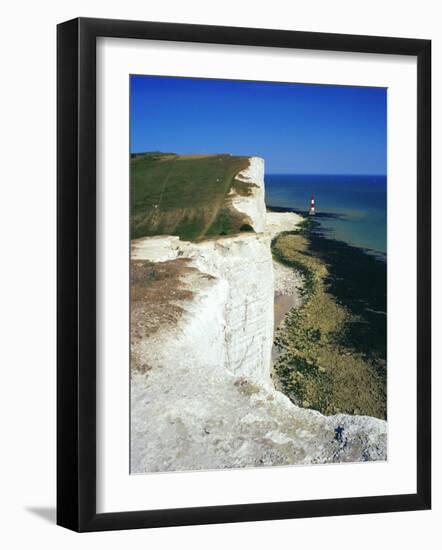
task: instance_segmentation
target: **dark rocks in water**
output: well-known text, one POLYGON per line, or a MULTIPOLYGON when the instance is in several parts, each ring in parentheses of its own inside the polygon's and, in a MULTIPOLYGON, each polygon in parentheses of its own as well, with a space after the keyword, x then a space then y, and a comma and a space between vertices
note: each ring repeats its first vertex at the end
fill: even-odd
MULTIPOLYGON (((289 207, 267 206, 267 210, 273 212, 292 212, 304 216, 308 216, 311 212, 309 210, 305 210, 289 207)), ((328 218, 335 219, 346 220, 346 215, 342 214, 321 211, 319 212, 315 211, 314 218, 328 218)))
POLYGON ((329 274, 326 281, 329 292, 357 318, 356 322, 348 323, 345 333, 341 335, 342 342, 367 356, 376 356, 386 361, 386 355, 387 265, 383 259, 342 241, 325 237, 318 228, 319 224, 314 223, 308 234, 309 242, 309 250, 324 261, 328 268, 329 274))

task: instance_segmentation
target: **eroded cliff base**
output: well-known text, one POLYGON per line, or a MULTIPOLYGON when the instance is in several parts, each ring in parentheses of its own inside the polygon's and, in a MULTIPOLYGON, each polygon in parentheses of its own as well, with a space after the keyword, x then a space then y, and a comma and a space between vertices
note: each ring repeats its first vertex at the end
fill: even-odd
MULTIPOLYGON (((133 312, 137 325, 132 334, 131 409, 131 472, 136 473, 361 461, 386 459, 386 422, 371 417, 342 415, 326 417, 315 411, 298 407, 274 387, 269 375, 272 325, 273 301, 267 299, 274 285, 269 235, 249 234, 196 244, 183 242, 175 237, 157 237, 134 242, 133 255, 137 268, 144 262, 159 280, 151 287, 156 299, 143 303, 142 316, 136 308, 133 312), (175 291, 163 295, 155 285, 165 285, 165 281, 175 291), (137 323, 148 316, 150 325, 137 323)), ((284 292, 284 275, 278 274, 277 288, 284 292)))

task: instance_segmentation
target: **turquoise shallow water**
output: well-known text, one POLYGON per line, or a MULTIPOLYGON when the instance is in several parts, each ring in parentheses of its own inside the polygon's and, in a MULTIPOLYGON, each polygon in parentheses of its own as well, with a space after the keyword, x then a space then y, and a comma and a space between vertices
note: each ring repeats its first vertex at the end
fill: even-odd
POLYGON ((321 225, 324 235, 332 237, 352 245, 386 254, 386 215, 387 199, 386 176, 289 175, 273 175, 269 174, 265 176, 267 206, 293 210, 305 213, 309 210, 312 193, 314 194, 317 214, 315 218, 321 225))

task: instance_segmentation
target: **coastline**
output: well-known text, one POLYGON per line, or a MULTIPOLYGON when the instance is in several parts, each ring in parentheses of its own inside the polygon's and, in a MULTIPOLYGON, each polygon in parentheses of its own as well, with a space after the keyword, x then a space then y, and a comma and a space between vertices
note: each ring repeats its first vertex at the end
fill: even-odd
MULTIPOLYGON (((272 379, 272 350, 274 340, 275 296, 279 299, 279 320, 287 318, 287 312, 303 310, 309 281, 308 273, 276 261, 272 253, 272 242, 292 233, 303 219, 294 212, 267 214, 264 199, 263 161, 254 157, 250 159, 251 171, 243 170, 239 181, 248 185, 251 191, 242 195, 231 191, 219 209, 232 208, 232 219, 246 219, 250 226, 237 233, 234 226, 224 223, 215 236, 210 232, 192 240, 188 238, 189 224, 175 228, 174 235, 160 233, 131 240, 131 473, 140 473, 365 461, 386 459, 386 421, 367 414, 322 414, 313 407, 297 406, 284 390, 279 392, 272 379)), ((163 216, 170 222, 174 216, 168 210, 163 216)), ((158 224, 162 223, 163 212, 158 208, 158 224)))
MULTIPOLYGON (((372 248, 348 242, 331 235, 331 231, 327 228, 323 227, 319 224, 315 229, 315 232, 325 238, 336 241, 343 242, 350 247, 355 248, 386 262, 386 252, 372 248)), ((281 214, 292 213, 304 219, 309 219, 309 211, 291 207, 267 205, 266 207, 268 213, 274 213, 281 214)), ((345 219, 344 215, 331 212, 317 212, 314 217, 315 220, 328 219, 337 219, 335 220, 345 219)))
MULTIPOLYGON (((318 222, 306 216, 299 226, 274 235, 272 242, 275 270, 290 269, 300 274, 304 284, 302 289, 298 284, 293 293, 298 300, 285 314, 275 331, 275 343, 273 353, 273 379, 275 386, 292 400, 296 405, 317 410, 326 415, 341 413, 367 415, 386 419, 386 344, 385 340, 386 318, 386 264, 384 260, 351 245, 324 236, 318 228, 318 222)), ((283 299, 289 305, 290 300, 275 293, 275 310, 283 299)))

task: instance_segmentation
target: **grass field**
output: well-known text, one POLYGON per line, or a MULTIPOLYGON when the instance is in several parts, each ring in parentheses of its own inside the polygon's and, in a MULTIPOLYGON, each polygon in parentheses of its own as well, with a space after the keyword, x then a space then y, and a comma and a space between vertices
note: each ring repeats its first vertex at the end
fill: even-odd
POLYGON ((176 235, 185 240, 195 240, 222 235, 234 234, 244 230, 250 230, 249 219, 232 208, 228 194, 232 188, 239 194, 247 196, 250 192, 250 184, 235 179, 238 173, 248 167, 249 162, 247 157, 238 157, 227 155, 178 155, 171 153, 144 153, 131 155, 130 164, 131 199, 131 238, 164 234, 176 235))

